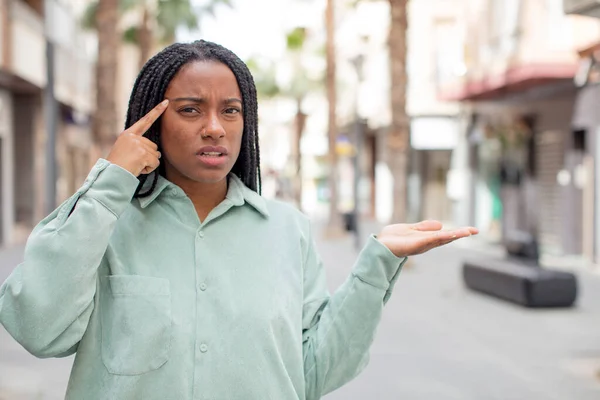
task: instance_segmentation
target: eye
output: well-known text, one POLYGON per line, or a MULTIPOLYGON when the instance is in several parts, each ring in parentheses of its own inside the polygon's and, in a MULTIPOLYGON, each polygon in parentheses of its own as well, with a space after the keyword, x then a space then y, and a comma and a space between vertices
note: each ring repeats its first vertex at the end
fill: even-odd
POLYGON ((227 108, 225 111, 226 114, 237 114, 241 112, 242 111, 237 108, 231 107, 232 108, 227 108))
POLYGON ((198 110, 192 107, 184 107, 179 110, 179 112, 182 114, 189 115, 194 114, 199 112, 198 110))

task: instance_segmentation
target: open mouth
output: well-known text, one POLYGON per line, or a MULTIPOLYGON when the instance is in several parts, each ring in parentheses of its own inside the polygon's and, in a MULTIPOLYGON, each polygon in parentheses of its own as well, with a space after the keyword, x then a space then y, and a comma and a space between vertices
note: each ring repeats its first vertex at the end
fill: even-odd
POLYGON ((215 157, 221 157, 225 154, 218 152, 202 152, 201 151, 200 156, 215 157))

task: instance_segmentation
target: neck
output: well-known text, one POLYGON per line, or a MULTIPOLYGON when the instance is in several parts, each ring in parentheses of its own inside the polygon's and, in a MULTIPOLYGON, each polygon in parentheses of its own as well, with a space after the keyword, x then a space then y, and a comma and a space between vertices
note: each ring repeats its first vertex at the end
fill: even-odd
POLYGON ((218 182, 198 182, 182 176, 176 173, 169 174, 168 170, 166 175, 167 179, 181 188, 191 200, 199 217, 200 221, 204 221, 210 212, 224 200, 226 196, 228 188, 228 177, 218 182))

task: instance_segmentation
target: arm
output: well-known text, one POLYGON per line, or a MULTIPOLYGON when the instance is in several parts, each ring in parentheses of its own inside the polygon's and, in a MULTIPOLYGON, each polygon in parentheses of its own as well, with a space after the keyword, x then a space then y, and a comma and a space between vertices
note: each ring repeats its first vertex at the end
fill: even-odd
POLYGON ((167 99, 156 106, 141 119, 119 135, 106 160, 99 160, 90 173, 82 188, 50 215, 40 222, 29 237, 25 251, 25 261, 15 269, 0 289, 0 323, 29 352, 38 357, 51 357, 66 356, 74 353, 86 329, 93 310, 98 268, 103 258, 117 220, 128 206, 139 184, 137 177, 142 173, 149 174, 159 166, 158 145, 143 136, 169 105, 167 99))
POLYGON ((123 169, 105 160, 100 160, 93 168, 81 189, 36 226, 29 238, 25 250, 25 261, 15 269, 0 289, 0 322, 6 329, 24 348, 37 357, 52 357, 72 354, 85 331, 94 306, 93 300, 96 290, 96 273, 105 252, 116 221, 130 203, 139 182, 135 176, 123 169))
POLYGON ((399 224, 386 226, 376 238, 372 236, 358 258, 351 275, 333 296, 329 297, 326 290, 324 271, 314 249, 314 245, 310 237, 305 259, 303 326, 303 345, 307 399, 316 400, 325 394, 343 385, 361 372, 368 362, 368 352, 381 316, 383 306, 389 298, 393 287, 407 256, 421 254, 435 248, 478 233, 476 228, 468 227, 442 231, 442 224, 437 221, 423 221, 416 224, 399 224))
POLYGON ((389 298, 395 282, 406 259, 397 257, 387 248, 372 236, 359 256, 351 274, 344 284, 330 297, 327 292, 324 269, 315 250, 313 241, 310 237, 305 262, 303 326, 303 346, 306 389, 306 399, 314 400, 340 387, 355 377, 366 367, 369 356, 369 350, 381 317, 383 307, 389 298))

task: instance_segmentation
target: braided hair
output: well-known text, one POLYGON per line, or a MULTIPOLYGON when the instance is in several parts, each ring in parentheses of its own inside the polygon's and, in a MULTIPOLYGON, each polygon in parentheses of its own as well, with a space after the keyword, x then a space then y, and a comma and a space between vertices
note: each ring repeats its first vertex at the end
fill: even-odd
MULTIPOLYGON (((257 101, 256 87, 252 76, 246 64, 231 51, 217 44, 202 40, 189 43, 178 43, 168 46, 148 61, 141 70, 137 78, 131 93, 125 125, 126 130, 145 115, 163 100, 168 86, 172 79, 184 65, 197 61, 212 61, 219 62, 225 65, 233 72, 242 95, 243 122, 244 126, 240 153, 231 171, 238 176, 247 187, 259 193, 261 185, 260 158, 258 132, 257 101)), ((159 174, 165 176, 164 164, 152 173, 140 175, 135 197, 147 197, 155 190, 159 174), (142 193, 143 185, 153 173, 151 188, 142 193)), ((158 146, 161 152, 160 137, 160 117, 144 135, 158 146)))

